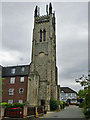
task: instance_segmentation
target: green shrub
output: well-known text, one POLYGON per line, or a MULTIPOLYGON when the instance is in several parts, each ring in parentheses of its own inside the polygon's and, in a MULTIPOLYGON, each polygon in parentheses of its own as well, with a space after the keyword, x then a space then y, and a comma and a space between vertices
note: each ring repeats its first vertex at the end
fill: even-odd
POLYGON ((60 101, 60 106, 62 110, 63 108, 63 101, 60 101))
POLYGON ((79 107, 82 108, 86 106, 86 100, 84 99, 82 103, 79 104, 79 107))
POLYGON ((65 108, 66 104, 63 100, 63 108, 65 108))
POLYGON ((66 105, 67 104, 63 101, 60 101, 61 110, 62 109, 64 109, 66 105))
POLYGON ((7 103, 7 108, 11 108, 13 104, 7 103))
POLYGON ((58 101, 52 98, 50 100, 50 110, 54 110, 52 111, 57 110, 58 110, 59 106, 59 105, 58 101))
POLYGON ((16 103, 12 104, 8 103, 3 102, 5 103, 1 103, 2 107, 12 108, 15 107, 22 107, 26 104, 24 103, 16 103))
POLYGON ((24 103, 15 103, 11 106, 14 107, 22 107, 26 104, 24 103))
POLYGON ((86 117, 86 118, 90 118, 90 108, 86 107, 85 106, 83 111, 86 117))
POLYGON ((8 105, 6 104, 8 103, 4 102, 0 104, 3 106, 1 107, 4 107, 8 105))
POLYGON ((79 106, 81 108, 83 108, 83 103, 80 103, 79 106))

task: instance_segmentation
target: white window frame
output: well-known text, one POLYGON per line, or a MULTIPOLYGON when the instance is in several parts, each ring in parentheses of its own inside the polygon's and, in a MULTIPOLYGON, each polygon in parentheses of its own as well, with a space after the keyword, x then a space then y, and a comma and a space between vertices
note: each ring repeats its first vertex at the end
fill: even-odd
POLYGON ((14 68, 12 68, 11 71, 12 74, 15 74, 16 69, 14 68))
POLYGON ((24 82, 24 77, 20 77, 20 82, 24 82))
POLYGON ((21 71, 24 72, 25 71, 25 67, 21 67, 21 71))
POLYGON ((76 97, 77 96, 74 92, 74 96, 76 97))
POLYGON ((71 98, 73 95, 73 93, 71 93, 71 98))
POLYGON ((64 93, 64 91, 61 91, 61 93, 64 93))
POLYGON ((66 97, 68 97, 68 93, 66 93, 66 97))
POLYGON ((23 100, 19 100, 19 103, 23 103, 23 100))
POLYGON ((8 103, 13 104, 13 100, 8 100, 8 103))
POLYGON ((20 88, 19 91, 20 94, 23 94, 24 92, 24 88, 20 88), (23 92, 20 91, 20 89, 23 89, 23 92))
POLYGON ((10 82, 10 84, 14 84, 15 82, 15 77, 11 77, 10 82))
POLYGON ((14 90, 15 89, 11 88, 9 90, 9 95, 14 95, 14 90))

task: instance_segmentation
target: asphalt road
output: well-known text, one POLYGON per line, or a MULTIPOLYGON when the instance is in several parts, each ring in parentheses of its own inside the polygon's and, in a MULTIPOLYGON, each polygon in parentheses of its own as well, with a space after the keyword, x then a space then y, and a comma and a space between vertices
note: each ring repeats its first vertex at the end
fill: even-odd
POLYGON ((80 108, 77 106, 70 106, 68 107, 67 107, 63 110, 59 112, 49 112, 42 117, 41 116, 42 120, 44 118, 45 120, 49 120, 50 119, 45 119, 46 118, 54 118, 52 120, 58 119, 59 117, 59 119, 62 118, 62 120, 67 118, 71 119, 74 118, 74 120, 76 119, 77 120, 77 119, 80 120, 85 120, 84 113, 83 115, 82 108, 80 108))

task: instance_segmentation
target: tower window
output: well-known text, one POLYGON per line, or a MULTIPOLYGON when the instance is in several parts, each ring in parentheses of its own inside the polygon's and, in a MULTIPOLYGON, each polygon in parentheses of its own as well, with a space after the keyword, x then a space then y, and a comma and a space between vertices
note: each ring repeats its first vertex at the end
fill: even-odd
POLYGON ((40 30, 40 42, 42 42, 42 30, 40 30))
POLYGON ((46 30, 44 28, 43 35, 43 40, 46 41, 46 30))

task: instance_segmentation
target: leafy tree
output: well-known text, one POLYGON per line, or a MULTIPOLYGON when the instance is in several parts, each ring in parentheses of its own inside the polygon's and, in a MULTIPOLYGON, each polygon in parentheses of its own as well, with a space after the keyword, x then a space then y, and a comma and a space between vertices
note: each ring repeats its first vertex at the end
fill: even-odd
POLYGON ((79 94, 80 97, 84 97, 85 99, 85 105, 83 106, 84 108, 84 114, 88 117, 90 118, 90 69, 89 72, 88 76, 82 75, 80 78, 76 79, 76 82, 80 83, 82 87, 83 86, 84 86, 84 90, 80 90, 78 94, 79 94), (88 89, 85 89, 86 88, 88 89))
MULTIPOLYGON (((89 72, 88 76, 82 75, 80 78, 76 79, 76 82, 80 83, 82 87, 83 85, 85 89, 86 86, 88 90, 87 91, 86 96, 85 93, 83 95, 85 95, 89 109, 90 107, 90 101, 89 103, 90 99, 90 69, 89 72)), ((85 90, 83 91, 85 92, 85 90)))
MULTIPOLYGON (((81 86, 86 86, 90 85, 90 78, 86 77, 88 76, 83 75, 79 78, 74 80, 77 82, 81 84, 81 86)), ((88 75, 89 77, 90 75, 90 74, 88 75)))
POLYGON ((79 90, 78 94, 79 98, 85 98, 88 92, 88 90, 86 89, 82 90, 79 90))

